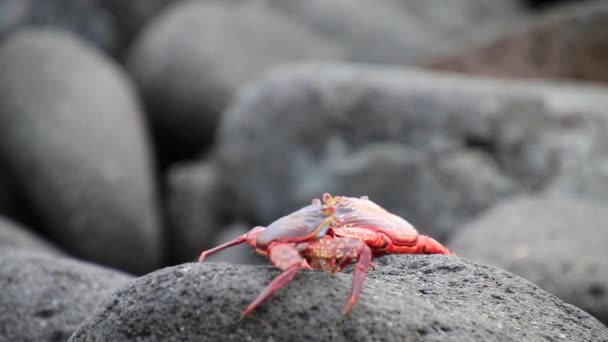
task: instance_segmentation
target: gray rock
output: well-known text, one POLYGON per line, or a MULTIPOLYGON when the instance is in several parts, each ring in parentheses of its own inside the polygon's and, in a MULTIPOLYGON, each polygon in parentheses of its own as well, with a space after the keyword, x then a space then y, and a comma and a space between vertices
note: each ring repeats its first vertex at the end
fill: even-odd
POLYGON ((253 218, 256 223, 264 225, 304 205, 324 192, 354 196, 369 195, 374 201, 411 222, 422 232, 443 239, 463 223, 507 196, 522 192, 534 192, 562 184, 561 188, 583 182, 577 176, 595 170, 595 177, 584 181, 591 184, 607 172, 603 166, 608 160, 608 122, 605 115, 608 102, 605 89, 581 86, 475 79, 415 70, 357 65, 325 65, 311 64, 278 68, 253 82, 241 92, 227 112, 219 128, 216 152, 222 177, 236 197, 234 204, 240 215, 253 218))
POLYGON ((168 218, 170 229, 167 235, 169 242, 169 253, 173 261, 182 262, 194 260, 205 249, 213 247, 216 235, 226 224, 226 216, 223 205, 228 206, 230 201, 223 189, 215 164, 207 162, 199 162, 190 164, 179 164, 172 166, 168 173, 168 189, 167 198, 168 218))
POLYGON ((90 312, 115 289, 125 284, 131 277, 123 273, 75 260, 34 253, 30 251, 2 250, 0 254, 0 322, 0 341, 65 341, 90 312))
POLYGON ((12 36, 0 49, 0 94, 0 167, 6 168, 28 205, 41 220, 39 229, 44 229, 52 239, 77 256, 134 272, 145 272, 157 266, 161 259, 161 237, 157 214, 156 191, 153 182, 150 153, 142 120, 142 114, 131 84, 114 64, 89 46, 68 34, 57 31, 26 30, 12 36))
POLYGON ((30 4, 31 0, 5 0, 0 3, 0 41, 8 34, 14 30, 25 20, 30 4))
POLYGON ((134 37, 155 17, 159 14, 168 6, 173 3, 176 3, 183 0, 131 0, 127 1, 121 0, 102 0, 103 4, 112 14, 116 19, 118 25, 121 29, 124 41, 129 44, 134 37))
POLYGON ((457 254, 511 271, 535 283, 552 294, 589 312, 608 325, 608 264, 604 261, 608 259, 608 254, 605 243, 608 239, 608 215, 604 204, 563 197, 523 197, 506 202, 495 207, 473 222, 469 223, 450 241, 450 245, 457 254))
POLYGON ((30 26, 59 29, 68 31, 76 35, 101 49, 112 54, 116 54, 123 48, 123 44, 121 33, 114 16, 104 5, 102 0, 81 0, 77 1, 71 0, 27 0, 29 4, 27 10, 26 19, 23 24, 30 26))
POLYGON ((9 248, 16 249, 20 249, 32 251, 39 253, 47 253, 59 255, 63 254, 60 249, 36 234, 28 230, 19 224, 8 219, 0 216, 0 250, 5 250, 9 248))
POLYGON ((364 62, 396 64, 402 65, 420 63, 447 56, 479 44, 477 40, 486 41, 511 28, 525 16, 517 0, 490 2, 482 0, 439 1, 379 0, 372 2, 364 0, 335 0, 331 1, 317 0, 269 0, 272 5, 292 15, 299 21, 307 24, 326 36, 344 46, 349 55, 349 60, 364 62))
POLYGON ((151 116, 151 121, 156 130, 163 154, 175 158, 182 154, 190 154, 198 152, 211 141, 218 117, 239 87, 265 69, 280 63, 314 59, 341 59, 342 51, 304 25, 300 25, 285 14, 266 6, 258 6, 251 2, 187 1, 174 5, 153 21, 140 36, 131 51, 128 60, 129 69, 141 89, 151 116))
POLYGON ((286 288, 282 289, 244 320, 239 320, 240 313, 279 271, 265 267, 218 264, 186 264, 157 271, 136 280, 119 290, 86 319, 68 341, 86 341, 130 340, 151 341, 190 341, 211 340, 234 341, 264 340, 357 341, 395 340, 404 341, 534 341, 539 340, 608 341, 608 329, 589 314, 558 299, 525 280, 504 271, 456 258, 437 256, 391 256, 377 261, 384 261, 367 279, 360 299, 347 318, 340 315, 350 288, 351 276, 346 274, 331 275, 323 272, 302 271, 286 288))

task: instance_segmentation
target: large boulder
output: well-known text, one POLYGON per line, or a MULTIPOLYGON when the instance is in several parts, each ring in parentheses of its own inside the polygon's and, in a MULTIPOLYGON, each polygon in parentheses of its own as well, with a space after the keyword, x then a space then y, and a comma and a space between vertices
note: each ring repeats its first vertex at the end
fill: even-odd
POLYGON ((289 61, 316 60, 334 60, 342 58, 342 51, 331 43, 304 25, 299 24, 283 13, 268 6, 258 6, 251 2, 235 1, 183 1, 169 8, 147 26, 129 53, 128 68, 139 86, 149 111, 151 121, 160 142, 160 151, 170 160, 199 152, 211 141, 219 116, 242 83, 251 79, 267 68, 289 61))
POLYGON ((561 196, 549 197, 525 197, 514 199, 498 205, 485 213, 481 217, 465 226, 450 242, 450 246, 459 255, 511 271, 533 282, 552 294, 589 312, 608 325, 608 265, 605 261, 608 257, 608 252, 605 245, 608 240, 608 214, 605 203, 597 203, 561 196))
POLYGON ((131 276, 113 270, 66 258, 57 257, 26 250, 0 249, 0 321, 0 341, 66 341, 79 324, 114 290, 128 282, 131 276))
POLYGON ((589 314, 564 302, 527 281, 504 271, 455 257, 431 256, 391 256, 380 260, 376 270, 370 272, 359 301, 347 317, 340 315, 349 293, 351 276, 346 274, 331 275, 324 272, 302 271, 288 286, 277 293, 244 320, 239 320, 240 313, 279 272, 274 268, 223 264, 186 264, 160 270, 135 280, 114 293, 72 335, 69 342, 135 340, 142 341, 175 340, 190 341, 211 340, 234 341, 260 340, 359 341, 391 340, 442 341, 510 341, 559 340, 608 341, 608 329, 589 314))
POLYGON ((443 240, 457 227, 502 199, 523 192, 535 192, 554 186, 566 191, 582 191, 584 187, 608 198, 608 186, 592 185, 608 176, 604 163, 608 161, 608 121, 605 116, 608 100, 603 88, 476 79, 415 70, 359 65, 309 64, 278 68, 253 82, 241 92, 221 122, 215 153, 224 182, 236 196, 232 206, 246 217, 253 217, 258 224, 266 225, 328 191, 336 195, 369 196, 380 205, 412 222, 421 231, 443 240), (589 175, 585 180, 577 176, 582 173, 589 175))
POLYGON ((14 34, 0 47, 0 94, 0 167, 6 170, 21 197, 32 211, 31 217, 39 218, 38 226, 63 247, 80 257, 134 272, 146 272, 156 267, 161 262, 161 238, 157 208, 157 196, 153 176, 152 162, 140 106, 132 86, 118 67, 95 49, 71 35, 60 31, 31 29, 14 34))

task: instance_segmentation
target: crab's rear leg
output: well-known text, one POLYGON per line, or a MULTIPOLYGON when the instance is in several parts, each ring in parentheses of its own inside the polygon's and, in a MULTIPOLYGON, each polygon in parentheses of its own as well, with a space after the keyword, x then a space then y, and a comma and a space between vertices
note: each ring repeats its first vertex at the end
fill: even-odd
POLYGON ((295 248, 294 244, 288 243, 274 243, 269 246, 268 251, 270 259, 273 265, 283 270, 283 272, 272 281, 245 310, 241 315, 241 319, 248 315, 273 294, 291 282, 300 268, 310 268, 306 260, 301 256, 299 251, 295 248))
POLYGON ((254 228, 250 231, 244 234, 237 237, 232 240, 220 245, 210 249, 202 252, 199 258, 199 263, 203 263, 207 257, 223 250, 246 242, 252 247, 257 250, 255 240, 258 234, 266 228, 258 226, 254 228))
POLYGON ((357 301, 362 290, 364 281, 371 264, 372 254, 370 247, 361 240, 350 238, 334 237, 326 236, 307 245, 307 249, 302 252, 305 256, 311 259, 322 259, 329 260, 333 271, 341 270, 352 260, 357 260, 354 269, 350 296, 342 314, 346 315, 357 301), (334 264, 337 269, 334 269, 334 264))

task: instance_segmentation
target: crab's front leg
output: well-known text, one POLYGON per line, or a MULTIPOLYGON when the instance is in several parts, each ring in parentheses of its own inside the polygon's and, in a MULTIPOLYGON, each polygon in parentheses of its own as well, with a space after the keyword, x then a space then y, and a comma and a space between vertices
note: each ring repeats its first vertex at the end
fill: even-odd
POLYGON ((246 309, 241 315, 241 319, 245 317, 273 294, 291 282, 300 268, 310 269, 310 267, 305 259, 301 256, 299 251, 295 247, 293 243, 273 243, 268 248, 269 257, 273 265, 284 271, 281 274, 274 278, 273 280, 246 309))
POLYGON ((298 246, 304 256, 312 260, 327 260, 326 268, 332 271, 340 271, 352 261, 357 261, 354 268, 350 297, 343 311, 344 316, 348 313, 359 298, 367 273, 371 265, 372 252, 369 246, 360 240, 351 238, 325 236, 324 238, 303 244, 298 246))

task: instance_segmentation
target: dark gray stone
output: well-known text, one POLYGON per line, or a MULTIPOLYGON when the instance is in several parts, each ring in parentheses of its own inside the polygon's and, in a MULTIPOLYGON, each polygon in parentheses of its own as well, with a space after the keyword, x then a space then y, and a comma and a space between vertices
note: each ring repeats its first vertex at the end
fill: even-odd
POLYGON ((17 28, 25 19, 29 8, 31 4, 31 0, 4 0, 0 2, 0 42, 8 34, 17 28))
POLYGON ((0 326, 0 341, 66 341, 75 329, 94 308, 115 289, 125 284, 131 277, 120 272, 66 258, 55 257, 26 250, 0 250, 0 326))
POLYGON ((608 215, 605 204, 564 197, 524 197, 515 199, 496 206, 473 222, 469 223, 451 240, 449 245, 459 255, 511 271, 535 283, 552 294, 589 312, 608 325, 608 265, 605 261, 608 257, 606 245, 608 238, 608 215))
POLYGON ((340 315, 350 288, 351 276, 346 274, 331 275, 325 272, 303 271, 287 287, 276 294, 244 320, 239 320, 240 313, 279 271, 274 268, 223 264, 186 264, 157 271, 136 280, 114 293, 78 328, 69 341, 137 340, 142 341, 190 341, 211 340, 234 341, 282 340, 327 341, 534 341, 539 340, 608 341, 608 329, 593 317, 574 306, 565 303, 529 282, 510 273, 455 257, 429 256, 392 256, 381 259, 377 270, 370 272, 359 301, 347 317, 340 315))
POLYGON ((134 272, 145 272, 156 267, 161 262, 161 239, 151 158, 139 104, 130 83, 115 65, 96 50, 68 34, 57 31, 26 30, 12 36, 0 49, 0 75, 0 166, 8 171, 11 180, 40 221, 40 229, 44 229, 52 239, 77 256, 134 272))
POLYGON ((299 24, 288 16, 267 6, 257 6, 254 2, 216 1, 185 1, 172 6, 152 22, 138 38, 131 51, 128 60, 129 69, 142 91, 155 130, 161 143, 160 150, 169 159, 185 154, 197 153, 211 141, 220 114, 240 86, 267 68, 283 62, 315 59, 332 60, 342 58, 341 50, 305 26, 299 24))
POLYGON ((76 35, 103 50, 112 54, 117 54, 123 48, 123 44, 121 33, 114 16, 104 5, 101 0, 28 0, 29 4, 27 14, 27 18, 23 24, 30 26, 59 29, 68 31, 76 35))
POLYGON ((165 8, 171 4, 176 3, 183 0, 131 0, 127 1, 121 0, 101 0, 116 19, 118 25, 120 26, 124 41, 129 44, 134 37, 155 17, 161 13, 165 8))
POLYGON ((47 253, 59 255, 63 254, 60 249, 19 224, 8 219, 0 216, 0 250, 5 250, 9 248, 16 249, 22 249, 40 253, 47 253))
POLYGON ((168 220, 171 227, 167 237, 169 241, 169 253, 173 261, 182 262, 194 260, 203 250, 213 246, 216 235, 226 224, 225 208, 230 202, 220 182, 220 178, 214 164, 207 162, 199 162, 190 164, 179 164, 172 166, 168 173, 168 192, 167 196, 168 220))
POLYGON ((601 166, 608 161, 608 122, 606 115, 608 100, 605 89, 581 86, 475 79, 415 70, 359 65, 324 65, 313 64, 278 68, 255 81, 241 93, 227 111, 218 131, 217 152, 221 175, 235 196, 234 207, 242 216, 253 217, 256 223, 264 225, 309 203, 310 199, 328 191, 336 195, 369 196, 382 206, 408 220, 423 232, 442 239, 450 235, 458 226, 504 198, 520 192, 533 192, 552 187, 580 189, 579 183, 596 184, 595 190, 608 198, 606 189, 608 170, 601 166), (580 179, 579 174, 589 175, 589 179, 580 179))

